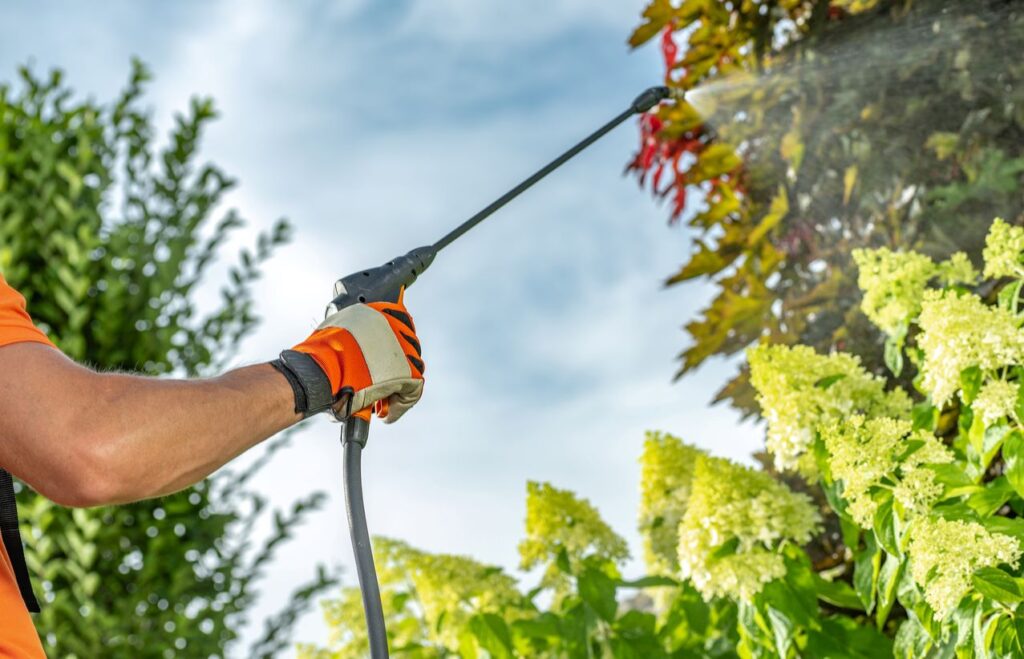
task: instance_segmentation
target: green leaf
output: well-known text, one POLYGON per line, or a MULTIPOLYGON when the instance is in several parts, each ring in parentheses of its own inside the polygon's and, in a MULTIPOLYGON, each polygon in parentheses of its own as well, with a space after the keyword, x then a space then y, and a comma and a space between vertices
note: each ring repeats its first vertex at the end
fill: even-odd
POLYGON ((1017 398, 1014 410, 1017 419, 1024 419, 1024 386, 1019 385, 1018 383, 1017 398))
POLYGON ((555 565, 563 574, 572 574, 572 566, 567 552, 563 546, 559 550, 556 556, 555 565))
POLYGON ((818 612, 817 595, 811 569, 806 554, 799 558, 786 556, 786 577, 768 582, 756 599, 762 612, 766 612, 768 607, 772 608, 781 613, 795 626, 804 627, 813 625, 818 612))
POLYGON ((1024 579, 1014 578, 998 568, 981 568, 973 574, 973 583, 978 592, 992 600, 1006 604, 1016 604, 1024 601, 1024 579))
POLYGON ((854 587, 861 601, 866 612, 871 613, 875 606, 875 596, 881 563, 881 553, 878 548, 873 534, 865 534, 866 547, 856 555, 854 567, 854 587))
POLYGON ((787 614, 788 613, 768 605, 765 612, 770 624, 772 630, 775 647, 778 656, 785 657, 789 655, 789 648, 794 644, 794 623, 787 614))
POLYGON ((615 629, 621 632, 628 632, 638 634, 654 634, 657 622, 657 618, 652 614, 634 610, 630 610, 615 622, 615 629))
POLYGON ((814 386, 826 390, 832 386, 832 385, 846 377, 846 373, 839 373, 821 378, 814 383, 814 386))
POLYGON ((896 598, 897 588, 906 562, 892 555, 888 554, 879 574, 877 607, 875 613, 876 625, 879 630, 883 629, 896 598))
POLYGON ((709 561, 713 561, 719 559, 735 554, 740 542, 739 537, 733 537, 728 541, 717 547, 709 554, 709 561))
POLYGON ((650 40, 671 20, 674 11, 670 0, 653 0, 643 11, 644 22, 638 26, 629 38, 628 42, 631 47, 635 48, 650 40))
POLYGON ((1024 539, 1024 519, 1018 518, 1010 518, 997 516, 985 518, 978 520, 988 531, 1013 536, 1019 539, 1024 539))
POLYGON ((944 464, 931 464, 924 467, 935 475, 935 481, 945 487, 944 498, 956 497, 971 493, 982 489, 979 485, 967 475, 956 462, 944 464))
POLYGON ((674 285, 695 278, 715 274, 725 269, 739 256, 739 252, 733 252, 731 259, 729 254, 723 254, 721 250, 708 247, 703 241, 695 240, 696 249, 677 273, 668 278, 665 282, 666 286, 674 285))
POLYGON ((981 657, 989 657, 993 647, 999 621, 1006 614, 999 612, 988 616, 988 612, 979 607, 979 614, 976 618, 975 635, 975 655, 981 657))
POLYGON ((891 337, 887 337, 884 346, 884 362, 886 366, 895 377, 899 377, 902 372, 904 364, 903 346, 902 341, 896 341, 891 337))
POLYGON ((886 493, 885 497, 876 510, 873 521, 873 530, 878 544, 890 554, 897 556, 901 555, 899 547, 899 538, 901 534, 900 521, 894 510, 894 499, 890 493, 886 493))
POLYGON ((960 378, 962 397, 965 403, 972 404, 980 389, 983 382, 983 373, 980 366, 975 365, 963 370, 960 374, 960 378))
POLYGON ((1015 657, 1024 656, 1024 619, 1019 616, 1003 617, 998 620, 993 640, 993 648, 1000 656, 1015 657))
POLYGON ((989 517, 1001 508, 1010 498, 1015 493, 1006 476, 1002 476, 987 484, 983 489, 970 495, 967 500, 967 505, 981 517, 989 517))
POLYGON ((584 569, 578 580, 578 587, 581 598, 603 619, 610 622, 615 619, 618 606, 616 599, 616 582, 602 571, 589 567, 584 569))
POLYGON ((817 593, 819 599, 833 606, 860 611, 864 611, 864 605, 855 589, 844 581, 828 581, 815 572, 814 576, 817 593))
POLYGON ((892 656, 893 650, 891 641, 871 627, 864 626, 851 617, 836 615, 821 620, 821 630, 809 630, 806 648, 801 648, 802 657, 856 659, 873 659, 892 656))
POLYGON ((644 588, 664 586, 678 586, 680 581, 664 576, 648 576, 633 580, 620 580, 616 583, 619 587, 636 588, 644 588))
POLYGON ((732 146, 718 142, 711 144, 700 152, 696 163, 690 171, 689 178, 691 182, 696 183, 704 180, 708 180, 733 171, 743 163, 732 146))
POLYGON ((1000 308, 1016 315, 1019 311, 1018 307, 1020 299, 1021 291, 1024 286, 1024 280, 1014 280, 1005 286, 999 291, 997 304, 1000 308))
POLYGON ((533 618, 530 618, 514 621, 511 626, 513 633, 518 637, 540 639, 557 638, 560 634, 559 621, 558 616, 550 612, 545 612, 533 618))
POLYGON ((495 659, 512 659, 513 653, 511 634, 509 629, 503 618, 493 613, 484 613, 473 616, 468 623, 468 627, 480 646, 485 650, 495 659))
POLYGON ((983 438, 981 455, 982 463, 986 468, 990 465, 995 456, 1000 450, 1006 438, 1010 432, 1010 427, 1005 423, 999 423, 986 429, 983 438))
POLYGON ((938 131, 931 134, 925 143, 925 147, 933 151, 939 160, 946 160, 956 152, 960 140, 960 136, 957 132, 938 131))
POLYGON ((921 403, 913 407, 912 412, 912 416, 913 430, 921 430, 934 431, 938 423, 939 417, 939 411, 935 406, 928 403, 921 403))
POLYGON ((831 457, 819 432, 815 432, 813 436, 813 440, 811 444, 810 451, 820 475, 823 487, 826 488, 826 495, 830 505, 835 511, 841 515, 844 510, 843 506, 840 504, 841 498, 831 473, 830 461, 831 457))
POLYGON ((1024 435, 1019 431, 1015 430, 1007 435, 1002 447, 1002 456, 1005 464, 1004 474, 1012 487, 1019 496, 1024 496, 1024 435))
POLYGON ((930 636, 915 616, 911 616, 901 623, 894 640, 893 655, 896 659, 918 659, 922 657, 929 656, 928 652, 933 644, 930 636))

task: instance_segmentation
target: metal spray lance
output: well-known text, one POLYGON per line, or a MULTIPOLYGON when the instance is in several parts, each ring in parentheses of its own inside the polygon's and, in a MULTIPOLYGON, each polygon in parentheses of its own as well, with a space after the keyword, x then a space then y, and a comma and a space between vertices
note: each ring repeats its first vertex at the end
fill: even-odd
MULTIPOLYGON (((333 300, 328 308, 328 314, 354 304, 376 302, 397 302, 403 290, 413 284, 431 264, 438 253, 498 210, 633 115, 645 112, 678 92, 667 87, 652 87, 639 95, 628 108, 574 146, 444 236, 434 244, 417 248, 378 267, 360 271, 342 278, 335 284, 333 300)), ((361 478, 361 453, 368 440, 371 412, 370 408, 352 413, 342 422, 341 441, 343 446, 346 506, 357 570, 367 624, 372 659, 388 658, 387 635, 363 502, 361 478)))

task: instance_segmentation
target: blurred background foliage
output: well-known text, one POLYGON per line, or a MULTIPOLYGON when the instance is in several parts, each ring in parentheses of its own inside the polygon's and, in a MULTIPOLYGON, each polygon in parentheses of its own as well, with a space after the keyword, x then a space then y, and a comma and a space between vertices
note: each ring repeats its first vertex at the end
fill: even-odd
MULTIPOLYGON (((685 324, 691 342, 681 354, 680 376, 716 355, 733 355, 764 336, 771 342, 808 344, 821 350, 842 349, 862 355, 873 372, 882 373, 881 335, 859 312, 851 250, 862 246, 914 249, 940 260, 961 249, 977 264, 987 223, 996 215, 1020 224, 1024 207, 1024 61, 1011 55, 1024 49, 1024 16, 1014 1, 878 0, 651 0, 629 42, 635 47, 657 38, 664 58, 666 84, 684 91, 697 89, 687 103, 670 104, 641 122, 642 144, 629 168, 656 197, 668 201, 672 222, 682 218, 688 202, 698 211, 685 217, 698 236, 693 250, 667 285, 704 278, 719 290, 700 317, 685 324)), ((748 415, 757 411, 744 367, 717 395, 748 415)))
MULTIPOLYGON (((222 197, 236 183, 216 166, 197 160, 202 131, 216 115, 210 99, 193 98, 186 113, 177 115, 167 139, 158 146, 151 114, 142 105, 148 71, 136 60, 122 94, 106 104, 76 98, 58 70, 45 77, 23 68, 16 84, 0 85, 0 272, 26 297, 34 319, 69 357, 103 370, 124 370, 152 375, 202 376, 220 371, 256 324, 251 288, 263 261, 289 238, 290 226, 281 219, 228 267, 219 301, 201 311, 195 298, 199 285, 210 286, 209 272, 225 241, 243 221, 234 211, 218 211, 222 197)), ((48 654, 55 657, 155 657, 272 656, 287 644, 295 617, 335 579, 320 567, 270 621, 253 648, 237 648, 238 631, 248 620, 264 566, 305 516, 323 503, 323 493, 313 493, 286 511, 267 511, 264 499, 247 489, 248 481, 283 442, 285 435, 245 472, 223 472, 179 494, 131 505, 87 510, 66 510, 25 489, 18 495, 29 564, 42 599, 42 611, 35 619, 48 654), (249 530, 269 514, 273 533, 259 545, 253 544, 249 530)))

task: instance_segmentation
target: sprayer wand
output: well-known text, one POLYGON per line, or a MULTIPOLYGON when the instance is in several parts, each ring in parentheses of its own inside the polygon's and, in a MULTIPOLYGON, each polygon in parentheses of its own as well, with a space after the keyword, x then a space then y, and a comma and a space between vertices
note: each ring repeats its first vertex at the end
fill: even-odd
MULTIPOLYGON (((667 87, 652 87, 639 95, 627 109, 479 212, 465 221, 432 245, 420 247, 381 266, 358 272, 340 279, 335 285, 334 298, 328 308, 328 314, 354 304, 381 301, 397 302, 403 289, 411 285, 431 264, 440 251, 630 117, 649 110, 673 94, 667 87)), ((372 659, 388 658, 387 635, 363 502, 361 478, 361 453, 368 440, 369 432, 370 410, 363 410, 351 415, 342 422, 341 441, 343 446, 346 506, 358 577, 363 601, 372 659)))

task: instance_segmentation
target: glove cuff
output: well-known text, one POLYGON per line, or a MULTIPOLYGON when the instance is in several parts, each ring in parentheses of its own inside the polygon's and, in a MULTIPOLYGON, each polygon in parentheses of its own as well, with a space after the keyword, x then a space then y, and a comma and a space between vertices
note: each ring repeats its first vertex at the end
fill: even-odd
POLYGON ((336 401, 330 380, 320 365, 308 354, 293 350, 284 350, 278 359, 269 363, 282 374, 292 388, 295 402, 295 412, 307 417, 331 409, 336 401))

